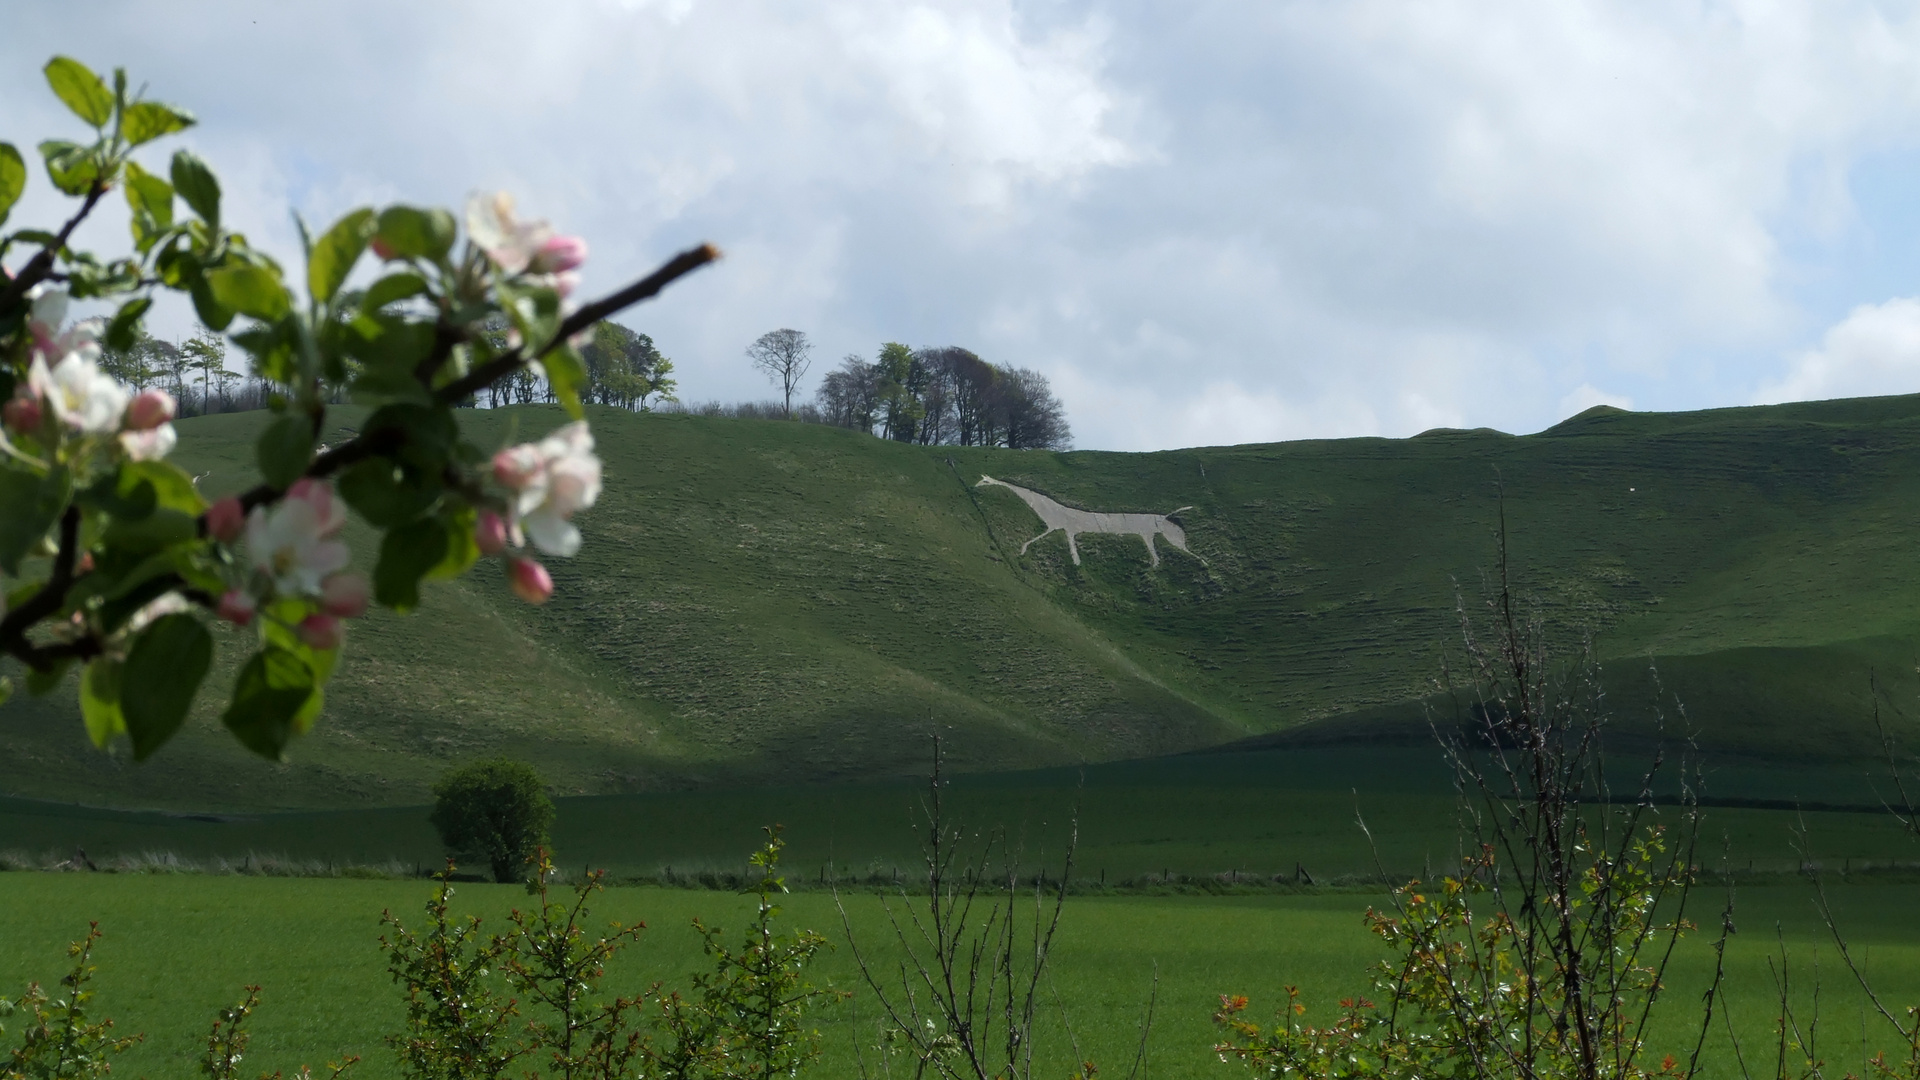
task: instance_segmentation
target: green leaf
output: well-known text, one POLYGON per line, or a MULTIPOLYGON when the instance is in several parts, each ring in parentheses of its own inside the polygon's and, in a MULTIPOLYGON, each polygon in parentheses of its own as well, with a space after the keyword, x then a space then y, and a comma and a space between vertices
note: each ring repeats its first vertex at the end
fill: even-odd
POLYGON ((193 485, 192 476, 179 467, 164 461, 129 462, 122 466, 119 488, 123 495, 142 484, 150 484, 154 490, 158 506, 195 516, 205 511, 208 505, 206 500, 193 485))
MULTIPOLYGON (((287 650, 301 659, 313 674, 316 687, 322 687, 329 680, 338 660, 339 650, 315 650, 301 639, 297 628, 304 619, 315 612, 316 607, 311 601, 303 599, 284 599, 269 605, 263 613, 262 632, 267 645, 287 650)), ((306 727, 301 727, 297 733, 304 733, 306 727)))
POLYGON ((190 614, 176 613, 157 619, 135 639, 121 673, 121 708, 136 760, 143 760, 175 734, 183 723, 212 661, 213 638, 199 619, 190 614))
POLYGON ((144 252, 174 223, 174 189, 166 180, 149 173, 134 162, 127 162, 125 184, 126 197, 131 211, 130 226, 136 245, 144 252))
POLYGON ((420 275, 409 271, 386 275, 374 283, 362 297, 361 312, 373 313, 394 302, 427 293, 429 288, 427 281, 420 275))
POLYGON ((386 458, 373 458, 356 464, 342 475, 339 482, 339 492, 352 508, 376 528, 390 528, 415 519, 427 511, 441 495, 443 489, 438 474, 427 475, 418 470, 405 468, 386 458))
POLYGON ((589 384, 590 376, 588 366, 578 352, 569 343, 563 342, 541 359, 541 364, 556 397, 574 420, 583 419, 584 413, 580 398, 580 390, 589 384))
POLYGON ((214 296, 203 275, 196 273, 191 277, 188 288, 197 316, 204 325, 217 332, 225 330, 231 323, 235 315, 234 310, 221 304, 214 296))
POLYGON ((375 237, 387 250, 399 257, 438 260, 450 250, 456 236, 456 226, 452 215, 441 209, 424 210, 405 206, 393 206, 380 213, 375 237))
POLYGON ((198 216, 211 227, 218 227, 221 194, 218 182, 210 168, 197 156, 186 150, 179 150, 172 157, 170 175, 174 188, 198 216))
POLYGON ((138 521, 153 513, 158 504, 156 489, 152 483, 139 480, 127 480, 124 464, 121 470, 103 476, 87 487, 76 492, 73 500, 85 509, 105 514, 122 521, 138 521))
POLYGON ((80 704, 83 721, 89 737, 96 747, 104 750, 114 736, 127 730, 121 705, 121 663, 103 657, 90 662, 83 671, 80 686, 80 704))
POLYGON ((39 144, 39 149, 45 162, 49 177, 57 188, 65 194, 76 196, 86 195, 98 177, 98 160, 92 148, 61 140, 48 140, 39 144))
POLYGON ((151 297, 138 297, 123 304, 109 322, 102 336, 107 348, 121 350, 130 349, 137 341, 140 322, 153 303, 151 297))
POLYGON ((186 129, 196 123, 195 117, 185 110, 155 102, 136 102, 125 109, 122 115, 121 134, 132 146, 138 146, 157 138, 186 129))
POLYGON ((446 559, 448 544, 446 530, 438 520, 421 519, 389 531, 383 539, 374 576, 374 588, 376 601, 401 613, 409 612, 419 605, 419 581, 446 559))
POLYGON ((300 415, 284 415, 274 420, 261 434, 255 446, 263 478, 276 488, 286 489, 301 477, 311 460, 313 447, 313 425, 307 417, 300 415))
POLYGON ((194 541, 198 535, 198 525, 194 515, 170 509, 157 509, 152 513, 137 520, 128 521, 115 519, 102 534, 108 544, 138 553, 149 553, 194 541))
POLYGON ((59 687, 72 663, 70 659, 63 658, 56 661, 45 670, 30 669, 26 672, 25 685, 30 694, 37 697, 44 696, 59 687))
POLYGON ((306 662, 291 650, 270 646, 251 657, 237 679, 233 698, 221 721, 244 746, 265 757, 278 760, 293 737, 310 727, 322 700, 313 672, 306 662))
POLYGON ((4 224, 11 210, 23 193, 27 177, 27 169, 21 154, 12 144, 0 142, 0 224, 4 224))
POLYGON ((102 127, 111 119, 114 101, 113 95, 102 79, 83 64, 68 57, 56 56, 43 69, 48 82, 55 93, 75 114, 96 128, 102 127))
POLYGON ((14 686, 11 677, 0 676, 0 706, 4 706, 8 700, 12 697, 14 690, 14 686))
POLYGON ((0 464, 0 507, 5 507, 5 513, 0 513, 0 570, 11 576, 18 576, 20 561, 38 545, 58 519, 68 499, 68 478, 64 469, 53 469, 45 478, 23 468, 0 464))
POLYGON ((308 264, 308 285, 311 296, 318 303, 330 302, 346 279, 371 238, 374 225, 373 211, 369 208, 362 208, 351 212, 334 224, 320 239, 311 252, 308 264))
POLYGON ((268 322, 277 321, 291 310, 291 298, 277 274, 267 267, 249 264, 241 264, 208 271, 205 276, 213 297, 225 308, 268 322))
POLYGON ((449 512, 443 512, 440 519, 447 541, 446 552, 442 560, 426 576, 432 580, 449 580, 464 574, 481 556, 475 533, 477 514, 472 507, 462 506, 449 512))

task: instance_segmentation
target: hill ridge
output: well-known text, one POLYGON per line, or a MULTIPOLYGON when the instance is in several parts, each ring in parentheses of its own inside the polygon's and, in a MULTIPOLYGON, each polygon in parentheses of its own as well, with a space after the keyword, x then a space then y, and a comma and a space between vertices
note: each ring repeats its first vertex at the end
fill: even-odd
MULTIPOLYGON (((1757 756, 1870 753, 1868 670, 1889 694, 1913 693, 1920 575, 1907 542, 1920 505, 1920 395, 1666 413, 1588 411, 1532 436, 1471 432, 1120 453, 909 446, 821 426, 596 410, 592 416, 607 470, 606 494, 580 521, 587 538, 580 557, 552 566, 559 592, 544 609, 516 603, 493 568, 431 590, 418 616, 379 615, 356 627, 320 727, 285 767, 250 761, 220 739, 208 700, 176 745, 142 768, 87 749, 68 694, 0 707, 0 792, 218 811, 414 802, 447 764, 483 753, 510 753, 539 763, 561 792, 595 794, 747 783, 868 779, 916 771, 932 728, 945 731, 956 769, 980 771, 1153 757, 1285 730, 1416 715, 1492 556, 1498 500, 1504 500, 1516 575, 1542 617, 1571 639, 1591 634, 1630 724, 1651 714, 1649 655, 1710 744, 1757 756), (1160 514, 1175 506, 1194 558, 1142 559, 1139 535, 1078 534, 1079 566, 1059 532, 1018 548, 1043 525, 1013 491, 973 486, 987 474, 1090 512, 1160 514)), ((218 491, 238 483, 260 416, 237 414, 183 421, 178 459, 218 491)), ((558 409, 530 406, 462 414, 481 444, 559 424, 558 409)), ((370 555, 369 535, 350 529, 357 556, 370 555)))

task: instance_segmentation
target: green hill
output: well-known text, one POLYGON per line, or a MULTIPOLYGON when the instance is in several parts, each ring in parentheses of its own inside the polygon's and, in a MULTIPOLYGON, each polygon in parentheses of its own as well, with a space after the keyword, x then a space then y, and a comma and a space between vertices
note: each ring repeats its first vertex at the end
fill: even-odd
MULTIPOLYGON (((0 791, 22 797, 201 808, 350 806, 420 802, 432 777, 455 760, 502 751, 536 762, 563 792, 598 795, 744 782, 786 784, 882 777, 923 768, 930 732, 943 731, 955 770, 986 771, 1160 755, 1247 739, 1317 740, 1408 732, 1460 630, 1455 596, 1478 603, 1503 495, 1515 578, 1552 626, 1595 634, 1616 706, 1643 719, 1656 698, 1647 658, 1706 746, 1746 757, 1837 758, 1875 751, 1869 676, 1877 680, 1890 726, 1909 732, 1919 650, 1920 396, 1669 414, 1593 410, 1536 436, 1442 430, 1403 440, 1349 439, 1128 454, 910 447, 821 426, 603 412, 592 415, 609 479, 580 557, 552 566, 559 592, 543 609, 515 602, 492 567, 431 591, 420 614, 357 622, 320 728, 281 766, 250 759, 218 730, 213 699, 158 759, 141 766, 87 748, 69 694, 0 706, 0 791), (1042 526, 1011 490, 974 485, 986 473, 1088 511, 1180 513, 1193 556, 1163 546, 1156 570, 1137 537, 1080 534, 1078 567, 1059 532, 1018 551, 1042 526)), ((240 486, 260 416, 243 414, 184 421, 178 459, 213 493, 240 486)), ((490 446, 561 423, 558 409, 533 407, 466 414, 472 436, 490 446)))

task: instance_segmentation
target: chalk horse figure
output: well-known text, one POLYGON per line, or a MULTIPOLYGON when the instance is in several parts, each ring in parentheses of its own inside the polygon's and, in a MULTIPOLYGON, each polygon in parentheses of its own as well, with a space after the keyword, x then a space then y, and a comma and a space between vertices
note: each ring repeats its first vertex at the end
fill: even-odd
POLYGON ((1044 531, 1026 542, 1021 549, 1022 556, 1032 544, 1056 531, 1065 531, 1073 563, 1078 566, 1081 562, 1075 538, 1078 533, 1137 535, 1143 539, 1155 569, 1160 561, 1154 541, 1155 534, 1165 537, 1172 546, 1191 556, 1183 529, 1170 517, 1193 507, 1181 507, 1165 515, 1134 513, 1109 513, 1085 511, 1062 505, 1045 495, 983 475, 975 486, 999 486, 1011 490, 1039 516, 1046 527, 1044 531))

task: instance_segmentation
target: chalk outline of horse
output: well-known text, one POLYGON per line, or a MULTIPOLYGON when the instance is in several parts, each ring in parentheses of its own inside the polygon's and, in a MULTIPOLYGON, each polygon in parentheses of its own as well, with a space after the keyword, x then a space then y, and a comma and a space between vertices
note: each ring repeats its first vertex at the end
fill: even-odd
POLYGON ((1206 564, 1206 560, 1192 552, 1187 546, 1183 528, 1170 517, 1193 507, 1183 506, 1164 515, 1086 511, 1066 506, 1042 494, 983 474, 975 486, 999 486, 1011 490, 1040 517, 1047 529, 1023 544, 1020 553, 1023 557, 1032 544, 1056 531, 1065 531, 1073 564, 1079 566, 1081 561, 1075 538, 1078 533, 1140 536, 1147 548, 1153 569, 1161 564, 1153 536, 1165 536, 1173 547, 1206 564))

